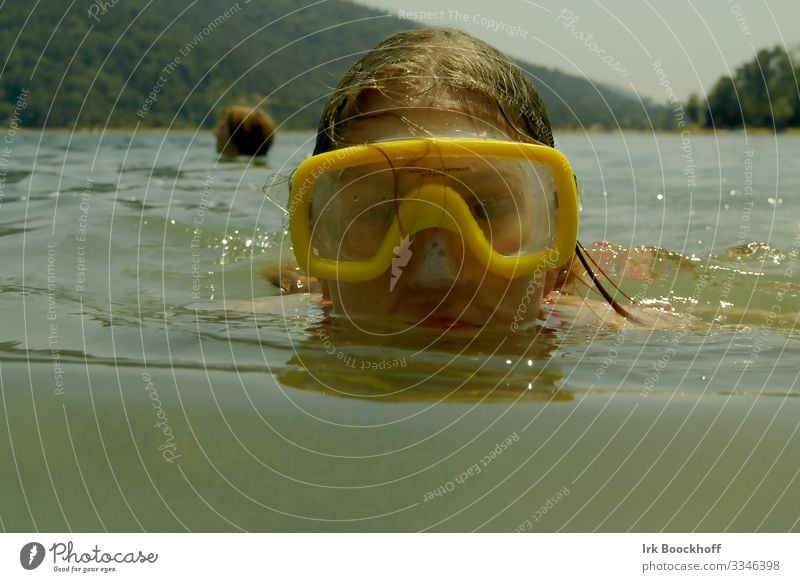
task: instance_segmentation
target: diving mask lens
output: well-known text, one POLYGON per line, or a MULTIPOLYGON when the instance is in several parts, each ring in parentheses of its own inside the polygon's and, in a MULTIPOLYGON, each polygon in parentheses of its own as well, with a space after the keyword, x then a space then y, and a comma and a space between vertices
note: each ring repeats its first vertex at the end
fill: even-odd
POLYGON ((401 236, 413 236, 422 223, 425 228, 445 228, 457 232, 463 239, 477 232, 463 223, 473 222, 494 251, 502 256, 513 257, 538 253, 552 246, 558 229, 558 199, 553 171, 545 164, 525 159, 507 159, 476 156, 431 156, 414 159, 392 159, 349 166, 319 173, 310 192, 310 210, 311 248, 318 257, 339 261, 367 261, 373 258, 395 225, 401 236), (460 212, 464 205, 469 212, 460 212), (426 218, 417 220, 421 213, 426 218))

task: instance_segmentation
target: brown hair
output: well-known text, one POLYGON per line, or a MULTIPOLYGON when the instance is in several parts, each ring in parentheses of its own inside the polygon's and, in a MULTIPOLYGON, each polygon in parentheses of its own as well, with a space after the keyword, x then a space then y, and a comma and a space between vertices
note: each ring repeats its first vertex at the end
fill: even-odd
MULTIPOLYGON (((314 155, 330 151, 343 143, 342 135, 348 124, 359 116, 363 97, 376 91, 402 102, 406 97, 442 89, 456 95, 464 92, 484 98, 491 103, 495 103, 504 119, 521 136, 554 148, 554 139, 546 108, 538 92, 526 74, 497 49, 462 31, 447 28, 435 29, 430 28, 405 31, 390 36, 366 54, 346 72, 326 103, 318 129, 314 155)), ((607 291, 592 270, 590 261, 601 274, 605 275, 578 242, 574 251, 595 287, 617 313, 625 317, 632 317, 607 291)), ((576 276, 572 260, 563 267, 557 278, 557 286, 562 287, 576 276)))
POLYGON ((217 152, 227 156, 245 155, 250 156, 265 156, 272 145, 275 129, 275 124, 271 117, 265 111, 244 106, 232 106, 225 109, 221 115, 214 129, 214 134, 217 138, 217 152))
POLYGON ((318 130, 314 154, 322 153, 335 148, 346 125, 358 112, 359 101, 365 92, 378 91, 388 95, 404 96, 424 93, 434 89, 446 89, 455 94, 466 91, 496 103, 505 120, 521 134, 550 146, 554 145, 552 131, 545 107, 538 93, 525 74, 504 55, 486 43, 463 32, 451 29, 417 29, 398 33, 382 41, 346 72, 325 106, 318 130))

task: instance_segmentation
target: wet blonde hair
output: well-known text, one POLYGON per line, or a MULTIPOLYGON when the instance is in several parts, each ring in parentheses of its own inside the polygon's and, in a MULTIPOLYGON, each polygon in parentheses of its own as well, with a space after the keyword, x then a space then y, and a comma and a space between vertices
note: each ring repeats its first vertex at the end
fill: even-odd
MULTIPOLYGON (((554 145, 552 130, 544 104, 536 89, 524 73, 501 52, 467 33, 452 29, 417 29, 398 33, 384 40, 365 55, 346 72, 327 102, 320 120, 314 154, 330 151, 342 143, 342 135, 348 123, 361 113, 359 105, 369 93, 379 92, 401 102, 406 98, 437 90, 445 90, 454 97, 461 95, 478 96, 496 104, 503 118, 521 135, 550 146, 554 145)), ((469 109, 470 102, 465 98, 464 108, 469 109)))

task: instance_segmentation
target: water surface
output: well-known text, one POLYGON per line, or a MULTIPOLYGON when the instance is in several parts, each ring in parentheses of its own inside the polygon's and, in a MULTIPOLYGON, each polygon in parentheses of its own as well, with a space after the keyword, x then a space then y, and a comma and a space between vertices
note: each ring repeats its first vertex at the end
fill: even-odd
POLYGON ((481 334, 421 332, 413 338, 360 334, 322 309, 289 296, 276 312, 273 298, 281 293, 261 276, 263 268, 290 256, 283 214, 261 194, 271 174, 287 174, 311 151, 311 133, 280 134, 266 164, 218 163, 210 134, 185 132, 46 133, 17 133, 0 190, 0 396, 0 526, 6 530, 227 530, 754 531, 797 531, 800 460, 799 338, 800 140, 795 136, 562 134, 558 145, 568 154, 582 183, 581 239, 645 248, 635 268, 612 264, 608 272, 642 302, 669 303, 696 322, 671 331, 620 331, 588 325, 564 324, 517 336, 498 329, 481 334))

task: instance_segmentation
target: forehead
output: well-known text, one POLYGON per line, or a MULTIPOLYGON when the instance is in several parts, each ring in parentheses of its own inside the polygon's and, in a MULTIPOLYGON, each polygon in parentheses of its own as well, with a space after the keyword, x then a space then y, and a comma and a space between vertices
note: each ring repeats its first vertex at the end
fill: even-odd
POLYGON ((377 91, 370 91, 359 99, 359 113, 347 123, 342 136, 346 145, 412 137, 484 137, 496 139, 513 140, 516 132, 504 118, 497 104, 482 96, 465 92, 457 97, 445 90, 401 99, 391 98, 377 91))

